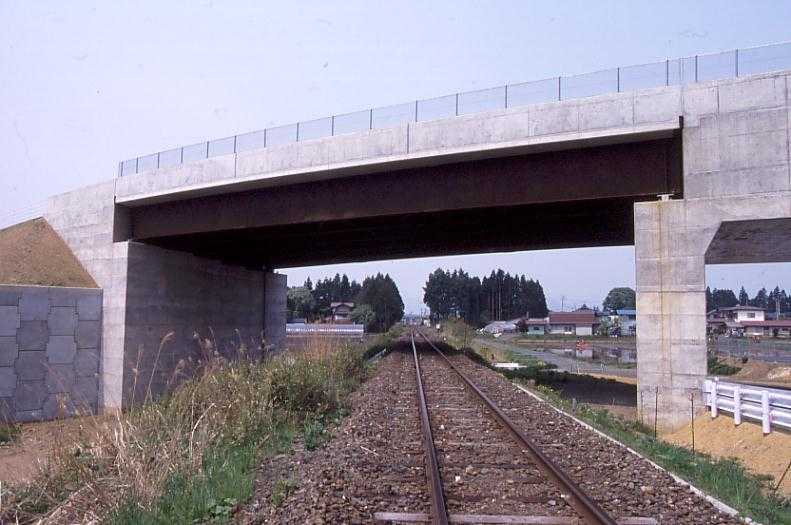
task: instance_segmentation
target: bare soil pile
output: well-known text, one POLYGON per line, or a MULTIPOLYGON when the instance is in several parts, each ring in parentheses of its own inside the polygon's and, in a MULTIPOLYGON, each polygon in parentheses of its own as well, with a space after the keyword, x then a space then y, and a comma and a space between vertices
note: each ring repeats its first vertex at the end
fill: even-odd
POLYGON ((751 358, 747 363, 742 363, 740 359, 734 358, 723 358, 722 361, 729 365, 740 368, 739 372, 732 376, 724 377, 723 380, 732 380, 762 384, 770 386, 788 387, 791 383, 791 366, 775 363, 770 363, 751 358))
POLYGON ((84 287, 96 288, 96 284, 65 243, 44 219, 38 218, 0 230, 0 284, 84 287))
MULTIPOLYGON (((764 437, 760 424, 744 421, 737 427, 730 416, 722 415, 713 420, 707 413, 694 419, 695 443, 696 449, 710 454, 716 457, 734 457, 740 459, 746 467, 755 473, 769 475, 774 479, 774 486, 791 460, 791 434, 777 429, 764 437)), ((671 434, 662 437, 667 441, 687 447, 691 447, 692 426, 688 425, 671 434)), ((791 472, 786 477, 779 490, 791 496, 791 472)))

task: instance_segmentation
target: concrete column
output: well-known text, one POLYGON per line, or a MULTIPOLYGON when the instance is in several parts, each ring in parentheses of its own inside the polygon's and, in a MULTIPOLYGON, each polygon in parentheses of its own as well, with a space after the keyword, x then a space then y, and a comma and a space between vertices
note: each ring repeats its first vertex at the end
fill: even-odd
POLYGON ((635 244, 636 254, 638 405, 643 423, 653 426, 656 413, 657 428, 664 430, 673 429, 687 423, 690 418, 690 394, 696 397, 696 406, 700 407, 700 386, 706 374, 705 263, 705 249, 710 239, 711 231, 704 229, 687 227, 685 201, 661 201, 635 204, 635 244))
POLYGON ((284 348, 286 333, 285 329, 287 314, 287 275, 270 272, 265 272, 264 277, 264 314, 263 325, 264 339, 266 346, 278 351, 284 348))

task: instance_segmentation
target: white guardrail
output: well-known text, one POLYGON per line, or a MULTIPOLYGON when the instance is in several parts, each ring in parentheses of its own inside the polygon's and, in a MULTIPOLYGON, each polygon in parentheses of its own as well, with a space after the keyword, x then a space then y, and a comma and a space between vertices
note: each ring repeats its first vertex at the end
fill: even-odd
POLYGON ((744 417, 761 422, 763 433, 767 434, 771 432, 773 426, 791 429, 791 390, 786 390, 721 381, 716 379, 707 379, 704 383, 703 390, 706 406, 710 408, 712 417, 717 417, 720 411, 732 413, 735 425, 739 425, 744 417))

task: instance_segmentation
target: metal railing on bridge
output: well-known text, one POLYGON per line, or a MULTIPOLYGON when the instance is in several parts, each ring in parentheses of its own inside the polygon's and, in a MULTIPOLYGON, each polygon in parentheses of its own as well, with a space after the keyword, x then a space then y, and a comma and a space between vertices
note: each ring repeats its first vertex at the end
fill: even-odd
POLYGON ((395 126, 407 122, 419 122, 506 108, 656 87, 686 84, 718 79, 724 79, 791 68, 791 42, 781 43, 615 68, 571 76, 562 76, 459 93, 288 124, 167 150, 119 162, 119 176, 172 166, 216 156, 296 142, 395 126))

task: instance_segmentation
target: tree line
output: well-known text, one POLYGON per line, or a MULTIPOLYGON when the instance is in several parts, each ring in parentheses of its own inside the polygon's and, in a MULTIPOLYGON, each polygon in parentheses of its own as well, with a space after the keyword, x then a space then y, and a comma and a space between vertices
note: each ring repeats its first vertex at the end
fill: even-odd
POLYGON ((430 274, 424 288, 423 302, 430 308, 432 319, 446 319, 450 317, 460 317, 473 326, 482 326, 494 320, 511 319, 524 316, 533 317, 545 317, 548 313, 545 295, 542 286, 537 280, 529 279, 522 275, 511 275, 501 269, 493 270, 489 276, 482 279, 476 276, 471 276, 462 269, 447 271, 439 268, 430 274))
POLYGON ((737 298, 737 296, 732 289, 714 289, 706 288, 706 303, 707 311, 725 307, 732 307, 737 305, 758 307, 770 311, 774 311, 778 308, 780 313, 791 313, 791 298, 784 289, 780 289, 778 285, 770 292, 764 287, 757 291, 754 297, 751 298, 742 285, 737 298))
POLYGON ((354 280, 350 280, 347 275, 336 274, 332 279, 328 278, 317 281, 314 285, 309 277, 303 285, 288 288, 287 297, 288 320, 304 319, 310 322, 320 321, 331 315, 331 302, 354 302, 355 306, 351 316, 353 322, 363 323, 368 331, 386 331, 404 316, 404 304, 397 286, 389 274, 378 273, 374 276, 367 276, 361 284, 354 280))

